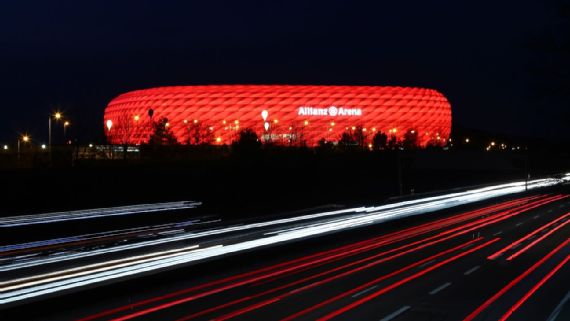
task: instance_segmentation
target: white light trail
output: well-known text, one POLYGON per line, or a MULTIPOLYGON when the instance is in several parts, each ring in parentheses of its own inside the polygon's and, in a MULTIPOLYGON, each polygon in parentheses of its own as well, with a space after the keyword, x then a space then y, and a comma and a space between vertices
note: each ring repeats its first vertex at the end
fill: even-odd
POLYGON ((61 222, 73 220, 78 220, 123 215, 127 215, 174 210, 190 209, 201 205, 201 202, 184 201, 182 202, 174 202, 150 204, 143 204, 127 206, 103 208, 92 209, 63 212, 58 212, 18 216, 5 217, 0 219, 0 227, 10 227, 52 223, 57 222, 61 222))
MULTIPOLYGON (((104 261, 95 264, 80 266, 71 270, 53 272, 46 275, 34 275, 19 282, 9 281, 0 284, 0 304, 4 304, 70 289, 164 269, 238 252, 252 250, 261 247, 287 242, 382 222, 408 216, 421 214, 468 203, 542 187, 551 186, 561 183, 562 179, 540 179, 527 182, 516 182, 438 196, 372 207, 360 207, 263 222, 239 225, 199 232, 173 236, 162 239, 143 242, 83 253, 76 253, 61 257, 51 259, 58 262, 71 259, 144 247, 178 241, 232 233, 231 243, 185 252, 177 252, 178 249, 167 251, 156 251, 140 256, 133 256, 113 261, 104 261), (245 232, 241 235, 248 239, 240 242, 234 232, 245 232), (270 230, 286 224, 291 224, 279 230, 270 230), (257 239, 251 239, 255 232, 260 233, 257 239), (106 265, 112 263, 119 263, 111 266, 106 265)), ((47 259, 36 261, 35 265, 48 262, 47 259)), ((30 266, 14 264, 20 268, 30 266)))

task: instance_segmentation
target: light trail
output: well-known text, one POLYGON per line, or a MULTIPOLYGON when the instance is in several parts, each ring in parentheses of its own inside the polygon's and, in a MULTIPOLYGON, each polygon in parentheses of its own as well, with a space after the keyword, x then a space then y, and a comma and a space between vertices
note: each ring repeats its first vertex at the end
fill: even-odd
MULTIPOLYGON (((284 299, 290 296, 295 295, 313 288, 370 268, 382 263, 389 261, 432 245, 437 243, 433 242, 432 243, 421 246, 402 252, 395 254, 360 267, 337 274, 322 280, 305 285, 293 290, 289 290, 281 295, 265 300, 269 303, 262 305, 265 306, 276 301, 284 299)), ((297 285, 314 279, 323 276, 330 274, 363 262, 357 261, 303 279, 298 280, 280 287, 269 290, 249 297, 251 299, 265 295, 297 285)), ((412 268, 420 265, 431 260, 431 261, 460 249, 465 246, 482 240, 482 238, 475 239, 443 251, 398 270, 395 272, 385 275, 385 279, 402 273, 412 268)), ((247 308, 240 313, 233 313, 220 317, 216 317, 216 320, 224 320, 253 310, 256 308, 247 308)), ((176 321, 188 320, 192 319, 203 314, 202 311, 193 315, 188 316, 176 321)), ((359 286, 357 291, 351 290, 342 294, 347 296, 368 288, 359 286)), ((379 256, 386 254, 382 253, 373 258, 364 260, 368 261, 376 259, 379 256)), ((235 304, 243 302, 240 298, 232 303, 235 304)), ((213 312, 212 308, 207 312, 213 312)), ((314 308, 321 305, 315 305, 314 308)))
MULTIPOLYGON (((335 275, 324 280, 319 281, 309 285, 303 286, 299 289, 290 291, 287 293, 278 297, 279 301, 289 296, 309 289, 315 286, 330 282, 337 279, 374 266, 432 245, 440 243, 488 225, 500 221, 504 219, 497 220, 497 218, 492 218, 492 222, 489 223, 489 218, 485 218, 474 222, 445 231, 434 236, 419 240, 391 250, 353 262, 344 265, 303 279, 295 281, 284 286, 262 293, 266 294, 308 281, 320 277, 330 274, 349 267, 377 259, 379 257, 395 252, 396 254, 370 263, 360 267, 335 275), (407 250, 404 249, 417 245, 417 247, 407 250), (441 238, 438 237, 445 236, 441 238)), ((534 208, 534 203, 525 208, 517 210, 515 213, 520 213, 530 208, 534 208)), ((505 214, 510 214, 510 210, 505 213, 496 216, 508 216, 505 214)), ((471 244, 471 242, 461 245, 461 248, 471 244)), ((243 309, 244 313, 255 309, 243 309)), ((223 316, 222 318, 216 318, 216 320, 226 320, 223 316)), ((543 202, 537 202, 541 205, 546 204, 543 202)), ((268 303, 262 306, 270 304, 268 303)))
POLYGON ((516 278, 510 282, 498 292, 491 297, 487 300, 480 306, 466 317, 463 321, 469 321, 473 320, 492 304, 522 280, 534 271, 541 266, 549 259, 557 253, 563 248, 570 243, 570 237, 560 244, 545 256, 516 278))
POLYGON ((155 212, 179 210, 194 208, 202 204, 200 202, 188 201, 183 201, 179 202, 175 202, 148 204, 143 204, 126 206, 102 208, 62 212, 56 212, 39 214, 5 217, 0 219, 0 227, 10 227, 25 226, 39 224, 45 224, 59 222, 97 218, 105 218, 111 216, 130 215, 135 214, 155 212))
MULTIPOLYGON (((440 222, 452 224, 457 222, 449 222, 455 219, 470 219, 476 216, 503 209, 515 205, 519 205, 528 200, 540 198, 540 196, 535 197, 527 197, 494 205, 457 215, 449 218, 445 218, 434 222, 429 222, 368 240, 358 242, 330 250, 320 252, 310 255, 278 264, 226 278, 170 293, 159 297, 155 297, 110 310, 104 311, 82 319, 79 321, 88 321, 109 316, 110 315, 163 300, 190 293, 199 290, 248 277, 252 277, 267 272, 272 272, 298 264, 332 255, 338 257, 336 253, 347 253, 356 248, 361 248, 373 242, 387 239, 395 241, 403 240, 407 236, 416 236, 419 230, 425 232, 429 232, 433 226, 438 225, 440 222)), ((334 260, 334 258, 327 261, 330 262, 334 260)), ((265 278, 266 281, 271 278, 265 278)), ((316 262, 313 266, 318 265, 316 262)), ((444 224, 442 227, 448 226, 444 224)), ((285 273, 279 275, 285 275, 285 273)))
MULTIPOLYGON (((347 264, 329 271, 321 273, 313 277, 309 277, 297 282, 289 283, 289 285, 294 285, 341 270, 341 269, 346 268, 369 261, 388 254, 397 252, 419 244, 415 249, 407 250, 358 268, 335 275, 322 281, 316 282, 309 286, 301 287, 301 291, 362 270, 422 248, 445 241, 458 236, 466 234, 473 230, 498 221, 493 217, 484 217, 465 226, 459 226, 434 236, 405 245, 356 262, 347 264), (437 239, 437 240, 429 242, 427 241, 437 239)), ((524 199, 536 200, 528 204, 520 205, 519 200, 496 205, 488 207, 489 210, 494 210, 505 207, 504 205, 514 204, 519 205, 515 213, 520 213, 532 207, 533 208, 561 198, 561 196, 554 196, 537 200, 535 196, 524 199)), ((423 226, 425 233, 435 229, 428 229, 441 222, 435 221, 416 227, 409 228, 403 231, 393 233, 384 237, 392 242, 378 244, 378 246, 389 244, 406 238, 397 237, 396 235, 405 231, 409 233, 408 237, 419 235, 413 231, 423 226)), ((156 311, 192 301, 203 297, 204 293, 201 294, 194 294, 188 297, 179 299, 172 302, 161 305, 160 308, 155 307, 144 310, 147 314, 156 311)), ((294 268, 289 268, 285 271, 280 271, 272 270, 272 276, 258 276, 253 280, 254 284, 263 281, 273 280, 277 277, 281 277, 287 275, 291 272, 303 270, 306 263, 302 266, 294 268)), ((449 220, 468 219, 485 214, 489 214, 482 209, 460 214, 454 217, 446 218, 441 220, 452 225, 458 221, 448 222, 449 220)), ((210 290, 207 295, 218 293, 223 290, 229 289, 247 284, 250 284, 251 280, 247 280, 231 285, 227 285, 222 289, 210 290)), ((98 316, 119 312, 126 308, 120 308, 98 314, 98 316)), ((313 263, 309 267, 314 267, 332 261, 331 259, 324 261, 321 258, 317 264, 313 263)), ((515 210, 506 210, 508 211, 494 215, 500 217, 506 217, 515 210)), ((341 258, 345 257, 349 254, 355 254, 360 252, 345 252, 335 256, 341 258)), ((161 297, 144 302, 146 304, 165 299, 165 297, 161 297)), ((448 226, 440 224, 437 229, 448 226)), ((145 313, 143 312, 137 312, 138 317, 145 313)), ((281 290, 289 286, 285 286, 275 290, 281 290)), ((268 294, 275 291, 268 291, 262 294, 268 294)), ((86 320, 94 319, 94 317, 88 317, 86 320)), ((186 293, 191 291, 183 291, 186 293)), ((184 294, 180 292, 176 294, 184 294)), ((246 300, 238 300, 241 302, 246 300)), ((250 311, 255 309, 247 309, 250 311)))
POLYGON ((535 285, 518 301, 498 320, 500 321, 505 321, 523 304, 551 278, 555 274, 570 260, 570 255, 569 255, 557 265, 545 276, 535 285))
POLYGON ((523 242, 531 238, 540 232, 557 223, 565 219, 570 216, 570 213, 566 213, 566 214, 540 227, 523 237, 512 243, 506 247, 500 250, 488 257, 489 260, 493 260, 497 258, 503 254, 504 253, 513 248, 514 248, 523 242))
MULTIPOLYGON (((414 280, 426 274, 463 257, 481 249, 500 240, 498 237, 487 242, 448 258, 414 274, 381 289, 339 309, 338 309, 316 320, 321 321, 326 321, 345 313, 373 299, 390 291, 414 280)), ((378 282, 376 279, 365 284, 368 286, 372 285, 378 282)))
MULTIPOLYGON (((108 271, 75 277, 51 283, 33 286, 15 291, 5 292, 0 289, 0 305, 39 296, 93 284, 134 276, 138 274, 162 270, 189 263, 222 256, 233 253, 251 250, 281 243, 288 242, 383 222, 413 215, 417 215, 495 197, 525 191, 525 182, 515 182, 444 195, 368 208, 364 207, 306 215, 298 217, 234 226, 180 235, 168 236, 163 239, 118 246, 107 249, 102 249, 84 253, 77 253, 3 267, 3 270, 33 266, 47 263, 58 262, 97 255, 141 248, 149 246, 212 236, 218 236, 232 233, 248 231, 247 236, 251 237, 251 232, 258 229, 261 234, 260 238, 229 244, 217 243, 221 246, 202 250, 198 253, 181 254, 171 258, 149 262, 138 263, 108 271), (295 230, 288 230, 272 235, 263 235, 263 228, 275 227, 286 224, 305 224, 303 228, 295 230), (321 220, 317 223, 308 224, 308 220, 321 220), (336 218, 340 214, 345 216, 341 218, 336 218)), ((555 185, 562 181, 554 179, 541 179, 528 182, 529 189, 555 185)))
POLYGON ((570 223, 570 220, 568 220, 543 235, 524 247, 519 250, 510 256, 505 260, 510 261, 514 259, 522 254, 549 236, 557 231, 570 223))

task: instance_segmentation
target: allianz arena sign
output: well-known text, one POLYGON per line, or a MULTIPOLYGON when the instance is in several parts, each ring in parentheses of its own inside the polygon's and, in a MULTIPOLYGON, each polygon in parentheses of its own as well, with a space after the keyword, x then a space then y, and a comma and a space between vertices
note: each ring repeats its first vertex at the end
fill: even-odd
POLYGON ((298 116, 328 116, 332 117, 341 116, 362 116, 362 110, 359 108, 350 108, 331 106, 327 108, 320 108, 304 106, 298 107, 298 116))

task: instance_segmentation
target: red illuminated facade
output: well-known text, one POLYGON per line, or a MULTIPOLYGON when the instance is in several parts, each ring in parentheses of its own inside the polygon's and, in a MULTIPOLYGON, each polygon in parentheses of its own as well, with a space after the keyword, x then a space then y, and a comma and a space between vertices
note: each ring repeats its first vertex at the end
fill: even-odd
POLYGON ((321 139, 337 141, 342 133, 361 128, 370 140, 378 130, 401 139, 408 130, 417 133, 420 146, 432 141, 444 143, 448 139, 451 128, 451 109, 448 100, 436 90, 420 88, 372 86, 312 86, 290 85, 211 85, 207 86, 188 86, 162 87, 133 91, 120 95, 111 101, 104 112, 105 130, 108 141, 113 144, 139 144, 147 142, 152 131, 152 123, 164 118, 168 119, 168 126, 180 143, 193 142, 192 137, 197 130, 206 131, 213 144, 228 144, 235 140, 240 129, 251 128, 265 141, 287 144, 300 143, 315 145, 321 139))

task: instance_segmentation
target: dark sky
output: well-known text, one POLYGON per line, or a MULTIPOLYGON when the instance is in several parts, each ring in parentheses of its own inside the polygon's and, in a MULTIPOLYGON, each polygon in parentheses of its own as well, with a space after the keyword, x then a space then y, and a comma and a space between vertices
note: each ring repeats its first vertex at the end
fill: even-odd
POLYGON ((18 132, 29 131, 38 142, 47 140, 47 118, 52 109, 61 109, 70 117, 76 134, 85 142, 99 139, 103 132, 103 110, 108 101, 122 92, 154 86, 173 85, 227 83, 346 84, 421 86, 437 89, 446 95, 452 104, 454 123, 463 126, 509 134, 550 137, 560 134, 566 125, 560 116, 565 109, 554 105, 542 106, 529 98, 529 68, 533 55, 525 44, 530 35, 549 24, 550 9, 540 0, 498 1, 424 1, 289 0, 285 1, 166 1, 88 0, 76 1, 23 1, 2 1, 0 8, 0 56, 2 111, 0 119, 0 142, 14 141, 18 132))

